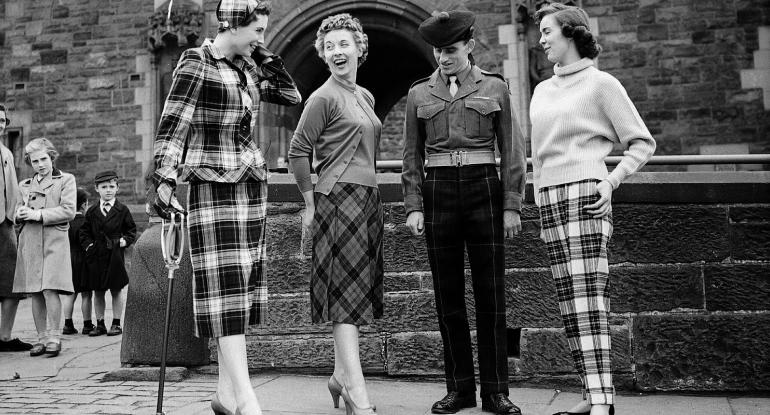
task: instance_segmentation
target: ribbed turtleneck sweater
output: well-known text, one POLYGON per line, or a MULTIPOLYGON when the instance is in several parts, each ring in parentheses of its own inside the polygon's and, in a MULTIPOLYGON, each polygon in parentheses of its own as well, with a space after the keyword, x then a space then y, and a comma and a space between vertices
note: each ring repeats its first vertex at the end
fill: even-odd
POLYGON ((589 179, 607 180, 615 190, 625 178, 643 166, 653 154, 656 146, 655 142, 621 83, 611 75, 595 68, 593 60, 584 58, 579 61, 565 66, 555 65, 553 77, 537 85, 531 103, 533 174, 536 199, 539 188, 589 179), (621 163, 609 174, 604 160, 617 142, 626 148, 621 163))

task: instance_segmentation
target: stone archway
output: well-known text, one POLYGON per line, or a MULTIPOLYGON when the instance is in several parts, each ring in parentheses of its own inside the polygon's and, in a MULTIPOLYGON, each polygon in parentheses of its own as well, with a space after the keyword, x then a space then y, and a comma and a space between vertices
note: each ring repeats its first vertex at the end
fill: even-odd
MULTIPOLYGON (((384 120, 393 106, 406 95, 410 86, 414 81, 431 73, 435 66, 431 48, 423 42, 417 31, 419 24, 430 15, 429 11, 406 0, 330 0, 321 2, 305 2, 275 23, 269 30, 268 47, 283 57, 287 68, 297 83, 303 98, 307 97, 328 78, 328 70, 319 58, 313 45, 317 29, 322 19, 330 15, 347 12, 360 20, 369 39, 370 52, 367 60, 359 70, 358 83, 371 91, 376 101, 375 111, 380 119, 384 120)), ((281 168, 284 164, 289 140, 301 112, 301 107, 288 108, 266 104, 261 114, 262 120, 260 140, 271 168, 281 168)))

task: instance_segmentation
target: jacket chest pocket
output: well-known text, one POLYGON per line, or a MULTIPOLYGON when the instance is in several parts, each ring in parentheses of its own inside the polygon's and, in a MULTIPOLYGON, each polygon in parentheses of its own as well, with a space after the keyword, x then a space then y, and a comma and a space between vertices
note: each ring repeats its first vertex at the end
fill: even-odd
POLYGON ((445 102, 434 102, 417 106, 417 118, 421 120, 425 126, 426 132, 426 136, 429 138, 441 138, 447 136, 447 117, 440 114, 445 108, 445 102))
POLYGON ((465 108, 464 114, 466 131, 469 137, 494 137, 494 124, 495 118, 501 109, 499 103, 490 99, 469 98, 465 100, 464 104, 465 108))

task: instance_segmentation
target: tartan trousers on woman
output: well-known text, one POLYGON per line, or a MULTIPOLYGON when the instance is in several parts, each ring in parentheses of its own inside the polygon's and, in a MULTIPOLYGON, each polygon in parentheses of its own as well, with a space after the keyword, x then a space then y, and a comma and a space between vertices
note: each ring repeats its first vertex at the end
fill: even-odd
POLYGON ((585 206, 597 201, 599 197, 596 191, 597 180, 592 179, 541 188, 538 195, 542 227, 542 237, 546 244, 553 276, 556 286, 559 305, 574 365, 580 377, 591 404, 614 404, 614 390, 612 382, 610 353, 611 349, 608 315, 610 309, 607 247, 613 228, 611 215, 598 219, 583 211, 585 206))
POLYGON ((211 182, 190 183, 188 198, 188 224, 190 239, 190 252, 193 271, 193 305, 196 337, 218 337, 245 334, 249 325, 260 324, 264 319, 267 303, 267 288, 263 269, 266 257, 265 232, 267 193, 267 182, 218 183, 211 182))

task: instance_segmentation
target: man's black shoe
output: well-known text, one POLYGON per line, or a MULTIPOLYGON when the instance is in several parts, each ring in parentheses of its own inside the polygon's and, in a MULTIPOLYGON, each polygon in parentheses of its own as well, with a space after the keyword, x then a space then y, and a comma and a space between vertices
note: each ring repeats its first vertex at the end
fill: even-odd
POLYGON ((445 397, 433 404, 431 411, 434 414, 452 414, 456 413, 462 409, 466 408, 477 407, 475 393, 466 393, 462 394, 455 391, 450 391, 445 397))
POLYGON ((486 396, 482 396, 482 411, 491 412, 497 414, 512 414, 516 415, 521 414, 521 410, 511 402, 506 394, 502 393, 494 393, 486 396))
POLYGON ((12 352, 17 351, 26 351, 32 349, 33 345, 19 340, 18 338, 16 338, 6 341, 0 340, 0 352, 4 352, 8 351, 12 352))

